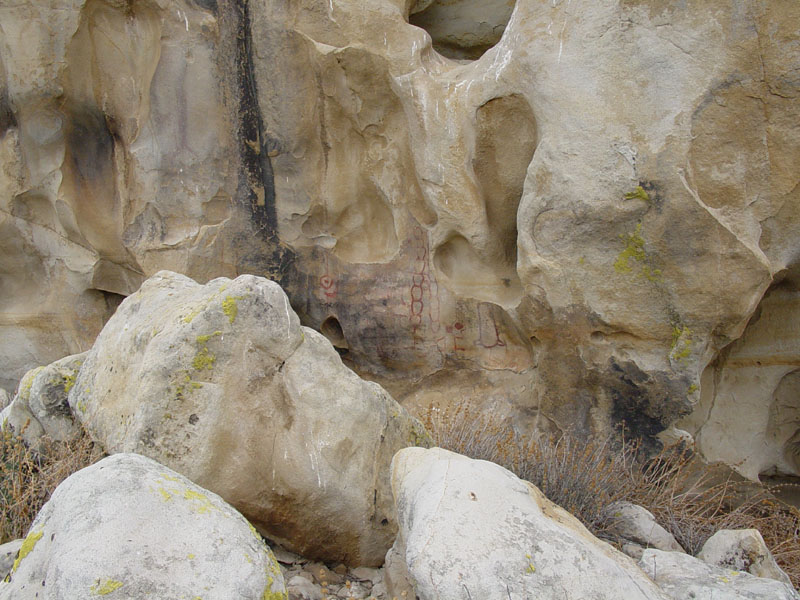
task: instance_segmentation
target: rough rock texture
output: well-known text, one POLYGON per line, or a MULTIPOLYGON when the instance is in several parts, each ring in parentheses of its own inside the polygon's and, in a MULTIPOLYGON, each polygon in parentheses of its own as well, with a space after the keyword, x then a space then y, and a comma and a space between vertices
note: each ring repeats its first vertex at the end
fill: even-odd
MULTIPOLYGON (((0 349, 6 390, 31 367, 86 348, 120 295, 131 294, 143 277, 167 267, 202 281, 249 271, 279 280, 305 323, 324 332, 360 373, 378 381, 408 406, 470 399, 514 417, 521 428, 606 432, 623 421, 649 439, 700 403, 696 427, 705 452, 736 458, 756 454, 748 473, 775 467, 795 474, 796 436, 782 416, 798 409, 785 392, 798 356, 773 342, 763 348, 770 361, 726 362, 724 348, 740 336, 766 290, 796 285, 800 228, 800 5, 793 0, 666 2, 662 0, 519 1, 508 18, 509 2, 380 0, 151 0, 29 0, 0 6, 0 294, 0 349), (707 415, 734 397, 759 416, 739 428, 753 428, 734 452, 707 415), (458 61, 435 52, 428 32, 407 23, 429 27, 439 49, 460 47, 458 61), (774 427, 762 408, 765 399, 777 408, 774 427)), ((796 323, 796 302, 785 306, 796 323)))
POLYGON ((669 597, 675 600, 685 600, 689 598, 696 600, 796 600, 800 598, 791 585, 766 578, 757 577, 745 572, 713 566, 684 553, 669 552, 653 549, 647 549, 638 564, 648 574, 669 597))
POLYGON ((616 599, 623 597, 627 599, 660 599, 664 597, 655 585, 639 570, 631 559, 591 535, 574 517, 549 501, 534 487, 495 464, 471 459, 440 449, 409 448, 398 452, 392 463, 392 486, 397 506, 402 552, 415 593, 422 600, 536 598, 540 599, 575 598, 616 599))
POLYGON ((390 460, 398 449, 424 441, 425 430, 377 384, 364 381, 344 366, 330 343, 317 332, 301 326, 283 291, 272 281, 246 274, 232 281, 221 277, 203 285, 175 273, 161 272, 146 281, 139 291, 127 298, 106 325, 85 360, 68 401, 94 440, 99 440, 107 452, 137 452, 158 460, 226 499, 239 510, 263 533, 305 556, 358 565, 380 565, 397 532, 389 479, 390 460))
POLYGON ((607 507, 609 524, 608 532, 621 538, 632 542, 644 548, 654 548, 666 551, 681 552, 686 552, 670 533, 657 523, 652 513, 643 507, 629 502, 615 502, 607 507))
POLYGON ((791 585, 791 581, 785 572, 779 567, 765 543, 759 531, 754 529, 742 530, 720 530, 708 539, 696 557, 709 564, 739 571, 745 571, 758 577, 770 578, 791 585))
POLYGON ((202 597, 208 599, 286 600, 287 596, 279 567, 269 548, 241 515, 219 497, 150 459, 134 454, 121 454, 105 459, 71 476, 60 485, 38 515, 22 545, 8 581, 0 583, 0 598, 19 600, 56 600, 102 596, 131 600, 152 597, 173 600, 202 597))
POLYGON ((23 543, 24 539, 17 539, 0 545, 0 579, 3 579, 10 572, 18 553, 23 543))
POLYGON ((3 428, 10 427, 15 434, 21 435, 28 444, 35 447, 39 438, 45 435, 54 440, 61 441, 69 440, 79 432, 79 425, 75 422, 68 403, 68 395, 76 380, 77 375, 86 353, 65 357, 49 365, 31 370, 21 380, 19 389, 12 402, 0 414, 0 424, 3 428))
POLYGON ((800 475, 800 373, 798 359, 800 355, 800 278, 795 267, 767 292, 741 338, 732 344, 703 372, 700 402, 693 414, 680 422, 680 426, 695 436, 698 447, 709 460, 725 461, 747 478, 756 479, 761 475, 800 475))

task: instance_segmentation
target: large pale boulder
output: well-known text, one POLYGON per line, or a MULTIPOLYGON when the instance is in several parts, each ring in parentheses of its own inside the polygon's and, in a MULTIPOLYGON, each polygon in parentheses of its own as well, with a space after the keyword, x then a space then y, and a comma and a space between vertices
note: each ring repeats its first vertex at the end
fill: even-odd
POLYGON ((682 553, 649 549, 644 552, 639 564, 644 571, 673 600, 685 600, 689 598, 696 600, 798 600, 800 597, 791 585, 771 579, 754 576, 746 572, 711 565, 695 557, 682 553))
POLYGON ((440 449, 409 448, 397 453, 392 464, 392 483, 401 530, 393 554, 399 548, 414 592, 421 600, 498 599, 516 598, 559 599, 567 598, 622 599, 663 599, 663 595, 629 558, 593 536, 571 515, 549 501, 534 487, 496 464, 472 459, 440 449))
POLYGON ((789 577, 778 565, 765 543, 759 531, 755 529, 745 529, 741 530, 720 530, 710 537, 696 556, 709 564, 739 571, 745 571, 758 577, 769 578, 791 585, 789 577))
POLYGON ((352 564, 380 565, 395 536, 396 526, 389 480, 389 464, 396 450, 424 441, 425 430, 377 384, 364 381, 343 365, 332 345, 318 332, 302 327, 283 290, 275 283, 259 277, 241 276, 233 281, 219 277, 204 286, 175 273, 161 272, 146 281, 139 291, 127 298, 103 330, 84 362, 68 402, 93 438, 100 441, 107 452, 137 452, 154 458, 216 493, 238 508, 263 533, 305 556, 352 564))
POLYGON ((59 486, 37 516, 22 544, 9 576, 0 586, 0 598, 10 600, 58 600, 99 596, 130 600, 152 597, 168 600, 182 600, 201 597, 210 600, 279 600, 288 598, 280 570, 271 551, 242 515, 216 495, 194 484, 186 478, 148 458, 132 454, 119 454, 105 459, 72 475, 59 486))
POLYGON ((16 435, 20 435, 31 447, 36 447, 40 437, 45 436, 57 441, 67 441, 79 433, 81 427, 75 422, 68 403, 68 395, 76 380, 77 375, 86 353, 82 353, 64 358, 44 367, 38 367, 28 372, 21 381, 17 393, 12 401, 0 414, 0 428, 9 428, 16 435))

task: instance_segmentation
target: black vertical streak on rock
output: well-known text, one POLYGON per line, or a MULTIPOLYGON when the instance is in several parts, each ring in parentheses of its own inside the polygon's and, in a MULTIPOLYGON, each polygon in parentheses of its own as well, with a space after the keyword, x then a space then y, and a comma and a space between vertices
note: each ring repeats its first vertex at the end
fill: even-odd
POLYGON ((243 253, 237 266, 239 271, 263 275, 277 281, 287 292, 297 276, 294 252, 279 242, 274 175, 269 153, 270 142, 264 129, 264 124, 259 104, 252 45, 252 35, 250 11, 250 0, 234 0, 226 3, 235 19, 236 35, 235 57, 236 65, 236 84, 238 88, 238 130, 241 170, 237 196, 251 214, 254 232, 260 237, 260 241, 246 239, 245 233, 238 244, 242 249, 251 249, 243 253))
POLYGON ((253 62, 251 25, 249 11, 249 0, 242 0, 236 4, 238 16, 236 59, 239 88, 240 154, 243 164, 243 176, 240 182, 240 197, 246 198, 249 203, 257 230, 265 240, 278 243, 273 170, 269 156, 258 98, 253 62), (263 190, 263 198, 259 195, 258 190, 263 190))

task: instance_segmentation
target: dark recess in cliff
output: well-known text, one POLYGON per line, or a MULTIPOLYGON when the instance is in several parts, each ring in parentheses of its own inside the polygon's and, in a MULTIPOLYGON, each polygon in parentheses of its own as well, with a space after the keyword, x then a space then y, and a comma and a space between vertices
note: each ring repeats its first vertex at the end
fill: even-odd
POLYGON ((5 90, 0 90, 0 138, 6 133, 6 131, 17 126, 16 119, 14 114, 9 104, 7 94, 5 90))
POLYGON ((658 374, 646 373, 631 361, 618 362, 612 358, 609 362, 609 367, 600 377, 599 384, 605 388, 612 401, 612 418, 615 423, 624 427, 626 437, 640 439, 644 451, 652 453, 656 452, 662 447, 656 435, 663 431, 681 416, 685 415, 691 409, 687 397, 688 381, 679 380, 675 381, 658 374))

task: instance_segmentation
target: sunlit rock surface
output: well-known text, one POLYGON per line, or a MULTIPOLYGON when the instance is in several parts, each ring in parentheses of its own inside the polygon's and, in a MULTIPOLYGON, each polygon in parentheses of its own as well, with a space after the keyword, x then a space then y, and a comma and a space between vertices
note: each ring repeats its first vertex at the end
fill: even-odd
MULTIPOLYGON (((689 430, 709 454, 744 463, 749 477, 771 469, 796 474, 797 398, 790 391, 798 360, 791 331, 764 338, 761 365, 732 363, 733 347, 761 302, 761 315, 795 286, 800 222, 800 6, 791 0, 685 3, 628 0, 519 2, 510 14, 505 2, 415 2, 404 0, 199 1, 30 0, 0 7, 0 320, 3 387, 11 390, 27 368, 87 349, 109 313, 148 276, 165 267, 202 281, 247 272, 274 278, 285 288, 303 323, 322 331, 361 375, 376 380, 408 407, 468 400, 512 417, 523 430, 608 432, 622 422, 648 439, 697 407, 689 430), (731 450, 708 418, 735 395, 736 406, 752 414, 731 450)), ((794 297, 781 301, 783 319, 798 320, 794 297)))

